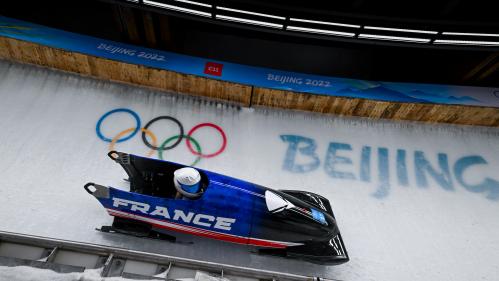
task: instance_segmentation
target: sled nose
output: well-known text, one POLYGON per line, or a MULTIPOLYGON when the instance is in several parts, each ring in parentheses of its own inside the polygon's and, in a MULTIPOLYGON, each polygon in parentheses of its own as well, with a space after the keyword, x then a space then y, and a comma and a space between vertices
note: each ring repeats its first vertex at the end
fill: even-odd
POLYGON ((348 255, 346 251, 344 243, 340 234, 338 234, 332 238, 329 242, 329 244, 334 251, 338 259, 346 259, 347 262, 349 259, 348 255))

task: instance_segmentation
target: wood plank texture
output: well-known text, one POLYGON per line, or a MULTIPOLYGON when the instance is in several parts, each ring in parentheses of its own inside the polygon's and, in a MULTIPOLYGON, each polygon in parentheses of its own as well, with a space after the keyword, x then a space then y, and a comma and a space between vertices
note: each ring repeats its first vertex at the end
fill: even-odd
POLYGON ((176 92, 226 101, 244 106, 249 106, 251 95, 251 86, 222 81, 191 75, 187 75, 175 72, 146 67, 139 65, 132 64, 71 52, 14 39, 4 37, 0 37, 0 58, 26 63, 34 64, 94 77, 105 80, 115 81, 149 87, 165 91, 176 92))
POLYGON ((94 77, 101 79, 149 87, 160 90, 174 92, 226 101, 244 106, 261 106, 310 111, 327 114, 365 117, 375 119, 381 118, 386 119, 405 120, 499 127, 499 108, 474 106, 391 102, 310 94, 262 88, 211 79, 164 70, 141 66, 72 52, 5 37, 0 37, 0 58, 26 63, 34 64, 94 77))
POLYGON ((474 125, 499 127, 499 108, 473 106, 434 104, 410 103, 402 103, 338 97, 315 95, 270 89, 262 88, 254 88, 252 100, 252 104, 256 106, 265 106, 318 112, 329 114, 353 116, 365 117, 375 119, 383 118, 386 119, 418 121, 436 123, 448 123, 464 125, 474 125))

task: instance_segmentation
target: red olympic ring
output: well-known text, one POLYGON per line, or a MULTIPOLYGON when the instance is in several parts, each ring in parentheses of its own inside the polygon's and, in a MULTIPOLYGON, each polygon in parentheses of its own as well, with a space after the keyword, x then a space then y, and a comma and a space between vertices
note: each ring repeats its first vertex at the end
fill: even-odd
POLYGON ((217 151, 213 153, 209 154, 203 154, 196 151, 194 149, 192 146, 189 138, 186 138, 186 142, 187 146, 191 153, 200 157, 205 158, 209 158, 214 157, 220 154, 225 150, 227 143, 227 138, 224 132, 221 127, 212 123, 200 123, 192 128, 188 133, 187 136, 192 137, 192 134, 198 129, 202 127, 211 127, 215 129, 219 132, 222 137, 223 140, 221 148, 217 151))

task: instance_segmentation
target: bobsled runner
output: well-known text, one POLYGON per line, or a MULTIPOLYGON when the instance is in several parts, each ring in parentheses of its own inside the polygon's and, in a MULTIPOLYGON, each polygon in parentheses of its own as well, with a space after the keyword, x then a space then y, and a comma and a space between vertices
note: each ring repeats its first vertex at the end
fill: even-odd
POLYGON ((176 232, 184 233, 236 243, 254 246, 259 253, 300 259, 319 264, 338 264, 347 262, 349 258, 329 202, 325 197, 310 192, 295 190, 276 190, 216 173, 196 168, 201 177, 201 185, 198 192, 188 198, 180 198, 174 183, 173 176, 175 171, 186 166, 171 162, 147 158, 121 152, 111 151, 108 156, 121 165, 129 176, 130 192, 89 182, 84 186, 85 190, 96 198, 114 219, 112 226, 103 226, 102 231, 115 232, 143 237, 164 239, 174 241, 176 232))

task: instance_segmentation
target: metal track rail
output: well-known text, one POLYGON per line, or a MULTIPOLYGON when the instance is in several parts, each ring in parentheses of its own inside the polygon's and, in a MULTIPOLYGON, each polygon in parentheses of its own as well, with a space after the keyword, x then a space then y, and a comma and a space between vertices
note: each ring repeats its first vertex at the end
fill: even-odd
POLYGON ((175 280, 181 278, 194 278, 197 274, 201 273, 224 280, 248 280, 318 281, 323 279, 312 277, 256 269, 170 256, 101 245, 8 232, 0 231, 0 266, 18 266, 22 265, 50 269, 60 273, 75 272, 82 272, 86 269, 101 269, 101 277, 113 277, 120 276, 126 278, 162 280, 175 280))

